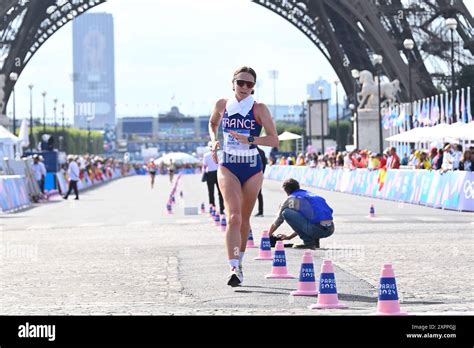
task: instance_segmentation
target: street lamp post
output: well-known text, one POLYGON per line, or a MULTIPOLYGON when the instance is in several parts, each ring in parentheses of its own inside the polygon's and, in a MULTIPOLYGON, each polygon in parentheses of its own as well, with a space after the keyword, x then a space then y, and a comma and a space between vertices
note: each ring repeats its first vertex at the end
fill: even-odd
POLYGON ((409 96, 410 112, 409 121, 410 129, 413 129, 413 106, 412 85, 412 79, 411 58, 411 51, 413 50, 414 46, 414 41, 410 39, 405 39, 403 43, 404 47, 408 51, 407 56, 408 65, 409 79, 409 96))
POLYGON ((323 103, 323 95, 324 89, 321 85, 318 89, 320 93, 321 111, 321 139, 322 153, 323 157, 325 153, 324 138, 324 122, 323 103))
POLYGON ((88 154, 91 154, 91 138, 90 121, 90 117, 87 117, 88 136, 88 144, 87 148, 88 154))
POLYGON ((383 145, 382 126, 381 103, 381 85, 380 78, 381 70, 381 66, 383 62, 383 57, 380 55, 374 55, 374 63, 376 67, 378 84, 378 107, 379 129, 379 153, 383 153, 383 145))
POLYGON ((455 68, 454 41, 454 31, 456 30, 457 26, 457 22, 455 18, 448 18, 446 21, 446 25, 451 32, 451 76, 452 104, 452 108, 453 118, 454 120, 455 110, 455 97, 454 99, 455 91, 455 68))
POLYGON ((340 149, 340 138, 339 121, 339 117, 338 98, 338 86, 339 82, 340 81, 336 80, 333 82, 335 83, 336 91, 336 151, 339 151, 340 149))
POLYGON ((62 130, 64 133, 65 129, 65 120, 64 115, 65 105, 66 104, 62 103, 62 130))
POLYGON ((29 84, 28 87, 30 91, 30 133, 29 131, 30 139, 30 149, 32 152, 33 148, 33 120, 32 101, 32 90, 34 86, 33 84, 29 84))
POLYGON ((356 148, 359 148, 359 124, 357 115, 358 111, 358 99, 357 95, 358 89, 358 78, 360 77, 360 73, 358 69, 354 69, 350 71, 354 80, 354 115, 356 122, 355 133, 356 131, 356 140, 355 138, 356 144, 356 148))
POLYGON ((306 131, 305 114, 305 110, 304 101, 302 101, 301 106, 302 106, 301 117, 301 123, 303 131, 302 133, 303 139, 303 153, 305 150, 307 145, 306 142, 306 131))
MULTIPOLYGON (((348 139, 348 143, 352 143, 354 142, 353 131, 353 124, 354 124, 356 120, 355 105, 351 103, 350 105, 349 103, 349 109, 350 109, 352 113, 351 122, 352 120, 351 129, 352 139, 348 139)), ((357 149, 357 145, 356 143, 356 147, 357 149)), ((358 138, 358 135, 357 136, 358 138)))
POLYGON ((57 98, 53 100, 54 104, 54 109, 53 107, 54 115, 54 132, 56 136, 57 130, 57 104, 58 100, 57 98))
POLYGON ((308 114, 309 132, 309 134, 308 145, 312 145, 312 131, 311 114, 311 100, 309 96, 308 97, 307 102, 308 114))
POLYGON ((43 96, 43 133, 46 133, 46 106, 45 99, 47 94, 45 90, 41 95, 43 96))
POLYGON ((16 135, 16 110, 15 91, 15 85, 18 78, 18 74, 14 72, 11 72, 9 76, 10 80, 13 81, 12 95, 13 101, 13 134, 16 135))

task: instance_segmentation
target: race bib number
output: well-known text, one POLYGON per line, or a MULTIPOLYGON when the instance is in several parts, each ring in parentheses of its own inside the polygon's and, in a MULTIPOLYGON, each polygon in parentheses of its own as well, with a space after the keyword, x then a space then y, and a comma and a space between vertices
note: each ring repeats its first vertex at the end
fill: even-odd
POLYGON ((250 130, 240 129, 229 129, 225 131, 224 130, 223 136, 224 134, 225 148, 226 150, 231 152, 238 151, 248 151, 250 147, 250 145, 248 144, 244 144, 240 143, 238 139, 234 138, 228 131, 230 130, 235 131, 247 137, 251 136, 250 135, 250 130))

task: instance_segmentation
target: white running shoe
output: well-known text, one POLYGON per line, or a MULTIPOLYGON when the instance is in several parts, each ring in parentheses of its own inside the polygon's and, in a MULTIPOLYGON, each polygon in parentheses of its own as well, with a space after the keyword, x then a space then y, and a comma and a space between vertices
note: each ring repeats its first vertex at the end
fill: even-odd
POLYGON ((232 287, 236 287, 240 285, 241 285, 243 279, 242 278, 242 273, 240 269, 241 268, 237 268, 233 267, 231 271, 227 279, 228 279, 227 285, 231 286, 232 287))

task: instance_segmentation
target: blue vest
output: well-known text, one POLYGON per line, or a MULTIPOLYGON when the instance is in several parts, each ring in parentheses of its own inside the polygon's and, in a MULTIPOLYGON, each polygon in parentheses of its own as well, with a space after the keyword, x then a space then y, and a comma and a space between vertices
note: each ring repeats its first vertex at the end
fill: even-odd
MULTIPOLYGON (((260 136, 262 128, 262 125, 257 122, 255 118, 254 111, 255 103, 254 105, 247 115, 246 117, 239 114, 235 114, 230 116, 228 115, 227 108, 224 112, 221 124, 223 132, 229 132, 230 130, 249 135, 256 137, 260 136)), ((251 149, 255 149, 257 145, 251 145, 247 148, 251 149)), ((226 150, 224 147, 224 151, 226 150)))
POLYGON ((291 195, 299 200, 299 212, 304 216, 312 223, 318 223, 324 220, 333 220, 332 213, 333 213, 333 209, 329 207, 324 198, 320 197, 313 193, 300 189, 301 190, 294 191, 291 195))

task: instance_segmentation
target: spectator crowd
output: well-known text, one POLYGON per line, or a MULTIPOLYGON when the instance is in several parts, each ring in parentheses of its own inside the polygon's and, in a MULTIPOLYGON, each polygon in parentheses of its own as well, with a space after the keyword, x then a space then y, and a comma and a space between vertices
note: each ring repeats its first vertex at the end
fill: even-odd
POLYGON ((430 150, 416 149, 412 149, 410 155, 406 153, 400 158, 395 147, 388 148, 382 153, 377 153, 362 149, 356 149, 352 151, 337 152, 333 151, 325 154, 317 153, 301 153, 296 156, 280 156, 270 155, 269 164, 285 165, 306 166, 317 168, 345 168, 350 169, 365 168, 370 170, 385 169, 398 169, 402 168, 409 169, 438 170, 443 173, 448 171, 455 170, 473 171, 474 167, 474 145, 468 148, 463 150, 462 145, 446 143, 443 147, 438 148, 434 147, 430 150))

